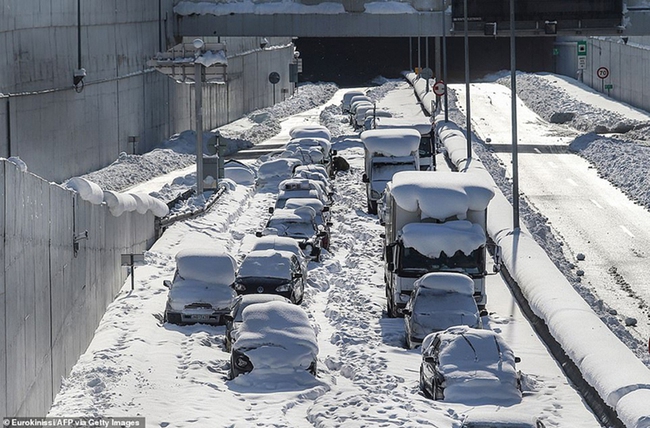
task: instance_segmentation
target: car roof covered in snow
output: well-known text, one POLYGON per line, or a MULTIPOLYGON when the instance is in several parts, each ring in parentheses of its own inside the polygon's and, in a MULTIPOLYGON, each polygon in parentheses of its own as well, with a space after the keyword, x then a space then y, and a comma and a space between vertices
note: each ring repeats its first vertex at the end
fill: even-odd
POLYGON ((390 156, 407 156, 418 149, 420 142, 421 135, 417 130, 406 128, 396 128, 392 129, 375 129, 364 131, 359 135, 368 152, 373 153, 378 153, 390 156))
POLYGON ((237 267, 236 262, 233 257, 228 254, 223 246, 216 243, 213 247, 207 248, 187 248, 180 251, 176 254, 176 267, 180 277, 187 280, 195 280, 208 283, 219 284, 233 284, 237 267))
POLYGON ((242 262, 237 277, 261 277, 276 278, 291 279, 291 260, 296 254, 286 251, 281 251, 272 249, 266 250, 258 250, 252 251, 246 256, 242 262))

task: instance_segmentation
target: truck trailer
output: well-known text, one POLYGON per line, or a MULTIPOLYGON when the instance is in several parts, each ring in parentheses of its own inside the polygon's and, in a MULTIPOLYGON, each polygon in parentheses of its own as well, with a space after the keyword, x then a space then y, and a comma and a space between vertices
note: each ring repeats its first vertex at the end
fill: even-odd
POLYGON ((400 171, 419 171, 419 160, 418 149, 420 142, 420 134, 416 129, 402 128, 393 129, 375 129, 362 132, 360 136, 364 145, 365 155, 365 170, 362 179, 366 185, 368 213, 377 215, 377 202, 381 198, 387 183, 392 179, 394 174, 400 171))
POLYGON ((398 317, 408 301, 415 281, 424 274, 432 272, 461 272, 474 280, 474 296, 480 309, 484 309, 487 302, 485 287, 486 265, 488 255, 486 231, 487 207, 494 194, 494 189, 483 180, 480 174, 451 172, 413 171, 396 173, 385 188, 384 203, 382 215, 385 227, 384 242, 384 274, 389 316, 398 317))

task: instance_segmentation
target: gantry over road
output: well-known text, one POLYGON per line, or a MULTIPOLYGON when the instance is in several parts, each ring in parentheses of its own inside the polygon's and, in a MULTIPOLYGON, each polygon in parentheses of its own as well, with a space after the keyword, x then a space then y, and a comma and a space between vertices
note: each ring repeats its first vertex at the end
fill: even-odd
MULTIPOLYGON (((209 2, 198 0, 181 0, 174 7, 176 36, 198 37, 211 36, 284 36, 307 37, 359 37, 460 36, 464 34, 465 16, 464 9, 467 8, 467 27, 470 36, 510 36, 510 0, 417 0, 395 1, 333 0, 258 1, 244 0, 225 2, 209 2)), ((515 0, 516 36, 588 36, 603 35, 636 36, 650 34, 650 8, 640 0, 628 0, 624 8, 622 0, 548 0, 543 2, 532 0, 515 0)))

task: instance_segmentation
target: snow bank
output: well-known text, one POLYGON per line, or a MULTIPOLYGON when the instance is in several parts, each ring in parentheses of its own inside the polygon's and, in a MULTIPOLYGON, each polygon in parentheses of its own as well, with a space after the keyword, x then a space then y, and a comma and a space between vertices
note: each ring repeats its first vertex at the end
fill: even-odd
POLYGON ((82 199, 87 201, 95 205, 101 205, 104 199, 104 193, 100 186, 93 182, 80 177, 74 177, 65 183, 66 187, 70 188, 78 193, 82 199))
POLYGON ((245 185, 254 185, 256 181, 255 174, 250 169, 242 167, 236 167, 232 167, 224 168, 224 177, 234 181, 236 184, 245 185))
POLYGON ((458 220, 444 223, 410 223, 404 226, 402 230, 402 237, 405 248, 413 248, 421 254, 431 258, 438 258, 443 251, 449 257, 453 256, 459 249, 467 256, 473 251, 485 244, 486 240, 485 233, 480 225, 464 220, 458 220))
POLYGON ((230 255, 225 252, 225 249, 215 242, 212 248, 187 248, 178 252, 176 256, 176 267, 179 276, 185 279, 192 279, 203 282, 229 285, 234 283, 235 280, 236 262, 230 255))
POLYGON ((495 186, 493 182, 486 182, 482 175, 472 173, 462 174, 451 172, 410 171, 396 173, 393 177, 391 192, 396 202, 402 209, 412 212, 421 211, 421 219, 432 218, 442 221, 450 217, 456 216, 460 220, 465 220, 468 210, 477 211, 485 210, 489 202, 493 197, 495 186))
POLYGON ((419 146, 421 136, 419 132, 413 129, 403 128, 405 129, 375 129, 362 132, 360 136, 362 141, 368 152, 382 154, 388 156, 407 156, 417 150, 419 146))
POLYGON ((291 279, 291 259, 292 253, 272 249, 253 251, 248 254, 242 262, 237 277, 259 277, 274 278, 291 279))
POLYGON ((219 3, 209 2, 202 2, 180 1, 174 8, 174 13, 181 15, 214 15, 218 16, 222 15, 245 14, 270 15, 277 14, 337 14, 346 13, 342 4, 333 2, 325 2, 314 5, 307 5, 295 2, 285 2, 257 3, 250 1, 240 1, 219 3))

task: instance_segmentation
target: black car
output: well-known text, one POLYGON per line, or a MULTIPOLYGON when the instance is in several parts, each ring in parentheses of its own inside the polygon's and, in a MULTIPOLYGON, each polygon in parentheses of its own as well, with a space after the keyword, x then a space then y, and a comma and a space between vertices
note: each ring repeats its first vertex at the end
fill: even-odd
POLYGON ((249 305, 242 313, 242 321, 236 333, 236 339, 232 344, 231 354, 230 375, 231 379, 254 370, 262 374, 266 372, 274 376, 280 375, 291 376, 307 371, 315 376, 317 372, 317 365, 318 345, 315 332, 305 311, 300 307, 289 303, 276 301, 249 305))
POLYGON ((273 250, 256 250, 249 253, 242 262, 235 280, 234 289, 239 294, 276 294, 284 297, 297 304, 302 303, 304 292, 304 276, 303 267, 299 258, 293 253, 287 251, 273 250))
POLYGON ((292 302, 283 296, 272 294, 251 294, 247 295, 241 295, 237 297, 231 308, 230 313, 225 316, 226 324, 225 340, 224 340, 227 352, 231 350, 232 343, 235 339, 235 333, 242 321, 244 309, 253 304, 264 303, 272 301, 281 301, 289 303, 292 302))
POLYGON ((520 382, 520 375, 515 366, 519 359, 515 357, 513 351, 499 334, 491 330, 476 329, 466 326, 454 326, 443 331, 430 334, 422 342, 422 360, 420 368, 420 387, 424 394, 436 400, 440 400, 470 404, 478 402, 482 404, 512 405, 520 402, 522 397, 520 382))

